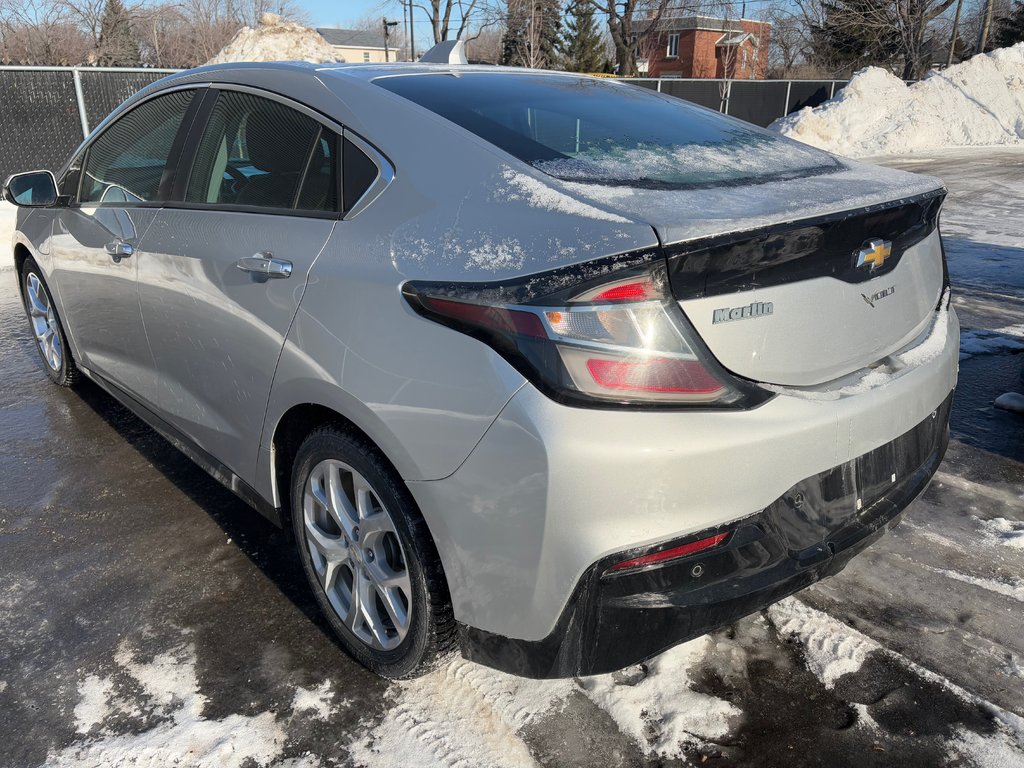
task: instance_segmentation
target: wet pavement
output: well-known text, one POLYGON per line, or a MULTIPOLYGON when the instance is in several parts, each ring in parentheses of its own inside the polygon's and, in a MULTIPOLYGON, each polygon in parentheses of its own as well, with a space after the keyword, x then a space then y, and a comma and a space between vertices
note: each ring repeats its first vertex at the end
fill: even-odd
MULTIPOLYGON (((545 683, 519 680, 458 660, 417 682, 388 684, 347 659, 320 620, 287 537, 229 493, 102 391, 87 382, 73 391, 51 386, 38 364, 10 269, 0 269, 0 716, 0 768, 49 765, 195 765, 552 766, 681 765, 1024 765, 1024 632, 1024 549, 989 536, 999 519, 1024 536, 1024 418, 992 409, 992 399, 1020 384, 1021 353, 983 354, 964 360, 953 415, 951 448, 936 481, 896 530, 853 562, 844 573, 775 608, 726 628, 626 677, 545 683)), ((974 212, 955 191, 943 222, 951 231, 950 268, 965 284, 957 306, 968 328, 1002 328, 1022 321, 1024 285, 1002 277, 1024 241, 1024 221, 968 231, 974 212)), ((983 169, 1003 190, 990 206, 1024 207, 1024 184, 1006 158, 983 169)), ((946 174, 948 183, 981 188, 969 164, 947 158, 914 167, 946 174)))

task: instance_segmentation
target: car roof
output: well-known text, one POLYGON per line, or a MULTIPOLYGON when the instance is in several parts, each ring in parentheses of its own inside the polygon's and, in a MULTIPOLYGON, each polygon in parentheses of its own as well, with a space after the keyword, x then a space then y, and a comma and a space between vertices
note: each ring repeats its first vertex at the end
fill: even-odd
POLYGON ((369 81, 379 77, 407 75, 440 74, 460 75, 481 73, 492 74, 551 76, 564 76, 589 79, 589 76, 557 71, 487 65, 426 64, 417 62, 367 63, 313 63, 302 61, 276 61, 272 62, 241 62, 210 65, 186 71, 190 73, 203 73, 212 81, 218 80, 218 73, 227 78, 229 73, 247 69, 286 71, 305 71, 322 78, 336 78, 369 81))

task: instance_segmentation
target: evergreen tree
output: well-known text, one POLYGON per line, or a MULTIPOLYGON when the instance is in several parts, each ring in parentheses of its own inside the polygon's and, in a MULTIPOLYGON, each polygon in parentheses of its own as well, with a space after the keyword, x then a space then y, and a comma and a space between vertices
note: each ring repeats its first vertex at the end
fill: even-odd
POLYGON ((553 68, 557 66, 561 24, 561 11, 557 0, 509 0, 505 34, 502 39, 502 51, 501 64, 506 65, 539 68, 553 68))
POLYGON ((103 16, 101 20, 99 39, 97 49, 97 62, 103 66, 137 66, 140 61, 140 52, 138 43, 133 33, 131 16, 121 0, 107 0, 103 16))
POLYGON ((824 11, 822 23, 810 25, 811 61, 835 75, 848 75, 859 68, 870 65, 894 68, 900 59, 897 26, 894 7, 881 0, 822 0, 822 7, 824 11), (870 25, 863 23, 865 19, 879 20, 877 24, 870 25), (888 16, 893 16, 889 22, 882 22, 888 16))
POLYGON ((564 22, 564 32, 559 50, 563 58, 563 66, 566 70, 574 72, 594 73, 603 71, 608 66, 601 33, 595 17, 595 8, 589 0, 572 0, 566 8, 567 15, 564 22))
POLYGON ((995 38, 996 46, 1001 47, 1008 47, 1024 41, 1024 0, 1018 0, 1010 14, 1002 18, 998 22, 995 38))

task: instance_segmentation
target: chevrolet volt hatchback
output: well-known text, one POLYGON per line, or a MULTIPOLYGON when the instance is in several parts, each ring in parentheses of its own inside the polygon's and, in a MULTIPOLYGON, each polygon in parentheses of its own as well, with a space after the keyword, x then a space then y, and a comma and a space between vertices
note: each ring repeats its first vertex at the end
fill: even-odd
POLYGON ((741 617, 840 570, 923 491, 944 453, 959 343, 937 223, 945 189, 934 179, 863 165, 821 152, 705 109, 635 86, 573 75, 466 66, 257 64, 207 67, 167 77, 134 96, 97 128, 61 171, 14 176, 5 192, 21 209, 13 249, 26 309, 47 376, 64 386, 83 375, 109 391, 260 512, 292 531, 317 602, 348 653, 382 676, 411 676, 428 669, 453 648, 483 664, 534 677, 584 675, 622 668, 741 617))

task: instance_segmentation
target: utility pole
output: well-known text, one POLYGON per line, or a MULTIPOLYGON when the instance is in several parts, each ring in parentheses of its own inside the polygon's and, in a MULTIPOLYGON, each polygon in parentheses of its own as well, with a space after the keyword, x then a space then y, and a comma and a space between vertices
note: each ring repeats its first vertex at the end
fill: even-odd
POLYGON ((979 35, 977 49, 977 53, 983 53, 986 45, 993 15, 994 0, 987 0, 987 6, 985 16, 979 35))
POLYGON ((946 65, 947 68, 952 66, 954 60, 956 44, 958 37, 958 32, 961 15, 963 0, 958 0, 955 13, 949 50, 946 65))
POLYGON ((413 0, 409 0, 409 15, 410 21, 409 26, 410 34, 409 39, 411 54, 410 60, 413 62, 417 61, 415 46, 414 23, 414 11, 413 0))
POLYGON ((408 8, 405 0, 402 0, 403 18, 402 25, 403 23, 403 34, 404 38, 403 47, 403 54, 406 60, 411 60, 408 49, 409 38, 408 31, 408 8))
POLYGON ((397 26, 398 22, 394 21, 389 22, 386 17, 383 17, 382 23, 383 25, 383 29, 385 53, 385 63, 389 62, 389 46, 388 42, 392 27, 397 26))

